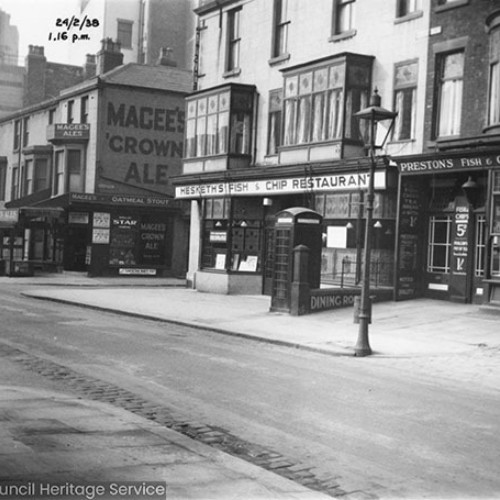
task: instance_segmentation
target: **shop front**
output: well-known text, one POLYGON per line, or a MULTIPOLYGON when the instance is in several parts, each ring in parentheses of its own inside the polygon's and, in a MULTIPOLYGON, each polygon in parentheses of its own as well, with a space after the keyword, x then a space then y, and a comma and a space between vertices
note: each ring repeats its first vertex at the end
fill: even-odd
POLYGON ((187 205, 162 197, 76 193, 70 193, 44 203, 57 204, 64 208, 65 220, 63 235, 64 250, 62 259, 65 270, 87 272, 89 276, 182 276, 186 270, 185 248, 187 244, 186 216, 182 211, 187 205))
MULTIPOLYGON (((215 174, 183 176, 176 179, 176 198, 191 200, 191 228, 188 275, 188 282, 198 290, 221 293, 235 293, 270 294, 275 264, 274 215, 290 207, 302 207, 314 210, 323 217, 323 241, 321 269, 322 281, 329 284, 356 285, 356 269, 360 262, 364 221, 363 210, 364 193, 368 185, 368 166, 366 157, 351 161, 350 168, 346 168, 347 161, 332 165, 309 167, 273 167, 271 176, 268 168, 226 172, 223 181, 217 181, 215 174)), ((376 204, 375 213, 378 231, 374 245, 373 257, 380 265, 376 267, 372 279, 380 284, 392 285, 394 264, 393 248, 396 211, 396 171, 391 171, 382 160, 375 174, 376 204)))
POLYGON ((12 276, 26 276, 33 275, 36 270, 52 272, 62 270, 64 219, 64 213, 62 209, 56 208, 26 207, 0 209, 0 273, 12 276))
POLYGON ((497 251, 500 211, 495 207, 500 184, 500 157, 497 152, 454 152, 394 158, 400 171, 399 203, 398 209, 396 263, 396 299, 401 300, 419 297, 426 297, 466 303, 487 303, 496 287, 495 283, 500 277, 500 273, 495 267, 495 255, 497 251))

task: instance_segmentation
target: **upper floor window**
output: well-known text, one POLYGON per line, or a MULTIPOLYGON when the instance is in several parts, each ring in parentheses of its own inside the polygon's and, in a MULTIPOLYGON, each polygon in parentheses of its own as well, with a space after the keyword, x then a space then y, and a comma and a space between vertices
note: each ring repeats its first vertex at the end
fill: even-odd
POLYGON ((33 161, 34 160, 30 159, 25 161, 24 170, 24 184, 23 195, 26 196, 33 193, 33 161))
POLYGON ((0 161, 0 201, 4 201, 6 196, 6 181, 7 167, 7 163, 1 160, 0 161))
POLYGON ((69 192, 84 192, 85 170, 84 160, 85 156, 83 148, 73 146, 67 148, 56 150, 54 154, 54 171, 53 186, 54 194, 57 195, 69 192))
POLYGON ((333 0, 333 17, 332 34, 337 35, 349 32, 354 29, 354 8, 355 0, 333 0))
POLYGON ((403 17, 419 11, 422 9, 422 0, 398 0, 397 9, 397 17, 403 17))
POLYGON ((17 199, 19 196, 19 177, 20 179, 19 171, 19 167, 13 167, 12 174, 11 195, 11 199, 17 199))
POLYGON ((54 124, 56 109, 54 108, 49 110, 48 121, 49 125, 54 124))
POLYGON ((23 119, 23 147, 24 147, 28 146, 29 142, 29 117, 27 117, 23 119))
POLYGON ((13 149, 15 150, 19 149, 19 148, 21 144, 21 120, 16 120, 14 123, 14 134, 13 149))
POLYGON ((226 71, 232 71, 238 69, 240 66, 240 30, 241 8, 228 11, 227 34, 227 56, 226 71))
POLYGON ((360 138, 359 120, 354 118, 354 113, 366 106, 370 87, 371 59, 363 62, 354 63, 348 58, 340 58, 338 61, 289 72, 285 77, 284 86, 283 113, 283 146, 295 145, 325 141, 339 140, 345 137, 357 140, 360 138))
POLYGON ((416 95, 417 88, 418 62, 416 62, 398 64, 395 69, 394 98, 394 109, 398 114, 395 121, 393 140, 404 140, 408 140, 414 138, 415 134, 416 95))
POLYGON ((269 104, 268 127, 268 142, 267 153, 270 155, 274 155, 278 153, 278 147, 281 143, 281 127, 282 105, 282 99, 283 93, 282 89, 271 90, 269 94, 269 104))
POLYGON ((80 121, 80 123, 88 123, 89 101, 89 97, 84 95, 81 99, 80 121))
POLYGON ((459 135, 461 123, 461 114, 463 87, 464 61, 464 51, 460 51, 439 55, 437 62, 437 104, 435 128, 435 136, 440 137, 459 135))
POLYGON ((70 124, 74 122, 74 102, 75 101, 71 100, 67 102, 67 123, 70 124))
POLYGON ((65 170, 64 165, 64 150, 57 150, 54 155, 54 195, 64 194, 65 190, 65 178, 64 174, 65 170))
POLYGON ((253 99, 254 87, 241 87, 235 88, 231 86, 214 92, 209 92, 188 99, 187 106, 186 145, 186 158, 217 155, 238 154, 249 155, 251 151, 251 133, 253 110, 253 99))
POLYGON ((133 22, 126 20, 122 20, 118 19, 117 22, 117 40, 120 42, 121 48, 130 49, 132 48, 132 34, 133 22))
POLYGON ((490 32, 489 70, 489 88, 488 111, 488 125, 500 125, 500 25, 490 32))
POLYGON ((49 179, 48 158, 36 158, 34 165, 34 171, 33 192, 38 192, 47 189, 49 186, 49 179))
POLYGON ((274 21, 273 42, 272 57, 278 57, 287 53, 288 27, 290 23, 288 16, 288 0, 274 0, 274 21))

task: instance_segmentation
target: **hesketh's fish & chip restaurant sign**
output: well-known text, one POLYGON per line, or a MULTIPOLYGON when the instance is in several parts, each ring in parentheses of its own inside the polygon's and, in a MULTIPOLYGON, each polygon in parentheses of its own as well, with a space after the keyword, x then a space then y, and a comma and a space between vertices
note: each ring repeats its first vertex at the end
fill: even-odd
MULTIPOLYGON (((202 198, 237 195, 243 196, 247 195, 256 196, 254 195, 288 194, 308 192, 316 192, 342 190, 353 190, 368 187, 369 173, 357 173, 355 174, 323 175, 292 178, 284 178, 264 180, 251 180, 228 182, 221 182, 180 186, 176 186, 176 198, 202 198)), ((386 173, 381 171, 375 173, 375 189, 386 189, 386 173)))

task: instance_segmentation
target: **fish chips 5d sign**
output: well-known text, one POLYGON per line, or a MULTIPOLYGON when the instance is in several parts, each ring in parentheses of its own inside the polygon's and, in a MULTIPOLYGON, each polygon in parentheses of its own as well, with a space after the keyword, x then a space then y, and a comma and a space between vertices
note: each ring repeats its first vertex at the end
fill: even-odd
MULTIPOLYGON (((292 194, 294 193, 351 190, 367 188, 369 179, 369 173, 354 173, 352 174, 324 175, 290 178, 286 178, 263 180, 225 182, 180 186, 176 187, 176 198, 204 198, 237 195, 241 196, 248 195, 292 194)), ((386 189, 386 171, 375 172, 375 189, 386 189)))

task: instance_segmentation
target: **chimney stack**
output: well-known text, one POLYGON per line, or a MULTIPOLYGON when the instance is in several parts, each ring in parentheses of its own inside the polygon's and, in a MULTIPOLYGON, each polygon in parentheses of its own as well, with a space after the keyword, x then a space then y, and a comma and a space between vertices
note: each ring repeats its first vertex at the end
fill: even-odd
POLYGON ((44 47, 42 46, 29 45, 29 52, 25 59, 25 69, 26 73, 25 80, 25 84, 23 94, 23 106, 27 106, 41 101, 45 98, 46 86, 46 72, 47 60, 44 54, 44 47))
POLYGON ((91 78, 95 76, 96 76, 97 67, 96 60, 96 56, 92 54, 87 54, 86 57, 86 61, 84 65, 84 78, 87 79, 91 78))
POLYGON ((119 41, 114 42, 111 38, 106 38, 101 41, 101 50, 97 54, 97 74, 99 75, 107 72, 123 64, 123 55, 121 52, 121 45, 119 41))
POLYGON ((160 50, 160 54, 158 59, 157 61, 157 65, 175 67, 177 67, 177 62, 172 58, 173 51, 171 48, 167 48, 163 47, 160 50))

